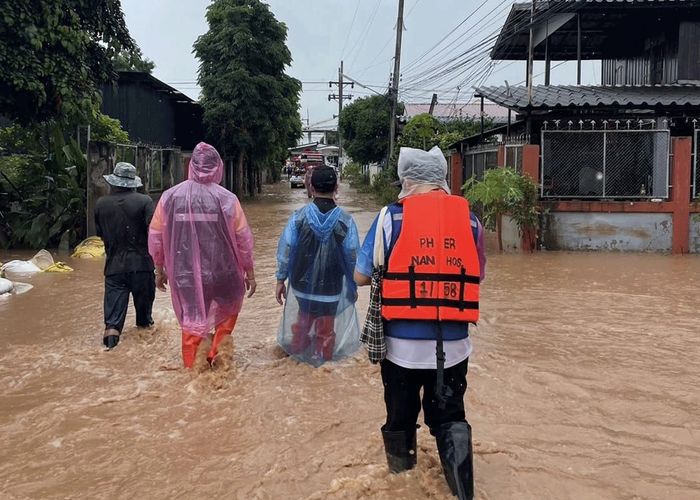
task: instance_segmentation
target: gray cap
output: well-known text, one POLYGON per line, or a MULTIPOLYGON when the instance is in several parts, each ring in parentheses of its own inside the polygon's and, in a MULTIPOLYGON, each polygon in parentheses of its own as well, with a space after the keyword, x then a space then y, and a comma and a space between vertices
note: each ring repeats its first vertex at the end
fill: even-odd
POLYGON ((133 188, 138 188, 143 185, 140 177, 136 175, 136 169, 132 164, 124 162, 120 162, 116 164, 113 174, 103 176, 107 183, 114 187, 133 188))

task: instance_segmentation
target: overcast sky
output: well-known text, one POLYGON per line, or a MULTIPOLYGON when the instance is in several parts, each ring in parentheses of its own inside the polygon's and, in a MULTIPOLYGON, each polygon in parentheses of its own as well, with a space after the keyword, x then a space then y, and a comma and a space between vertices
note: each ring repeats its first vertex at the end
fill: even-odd
MULTIPOLYGON (((305 120, 309 113, 311 125, 326 120, 337 114, 337 102, 328 102, 328 80, 336 80, 340 59, 345 61, 345 74, 381 92, 387 86, 392 68, 398 0, 268 0, 275 17, 288 26, 288 44, 294 60, 288 73, 304 82, 300 111, 305 120)), ((478 57, 472 68, 459 71, 440 81, 421 79, 419 73, 433 66, 442 65, 453 56, 490 37, 502 24, 513 0, 406 0, 402 58, 402 99, 406 102, 429 102, 433 91, 438 92, 440 103, 467 102, 472 96, 472 86, 482 81, 483 77, 477 70, 486 70, 487 56, 478 57), (472 16, 423 60, 415 61, 468 17, 472 16)), ((208 30, 205 15, 209 0, 121 0, 129 30, 146 56, 156 63, 154 75, 194 98, 198 97, 199 91, 196 85, 198 62, 192 53, 192 46, 197 37, 208 30)), ((506 79, 512 85, 523 82, 525 73, 524 62, 503 62, 497 64, 485 80, 485 84, 502 85, 506 79)), ((575 83, 575 72, 572 63, 553 68, 552 84, 575 83)), ((584 73, 586 82, 596 82, 600 76, 599 65, 585 62, 584 73)), ((356 87, 348 92, 359 97, 372 92, 356 87)), ((539 64, 535 73, 543 71, 539 64)), ((541 75, 535 83, 543 81, 541 75)))

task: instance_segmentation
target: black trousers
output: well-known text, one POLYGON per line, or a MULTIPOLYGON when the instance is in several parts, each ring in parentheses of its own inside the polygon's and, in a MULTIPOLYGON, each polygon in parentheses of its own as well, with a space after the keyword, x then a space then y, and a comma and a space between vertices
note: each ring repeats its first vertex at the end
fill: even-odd
POLYGON ((466 377, 468 368, 468 359, 444 371, 444 384, 452 389, 453 395, 447 399, 444 410, 439 408, 439 404, 435 397, 435 388, 437 376, 437 371, 433 369, 408 369, 395 364, 385 359, 381 364, 381 373, 384 386, 384 397, 387 413, 387 419, 383 430, 390 431, 410 431, 415 429, 421 406, 421 388, 425 424, 433 431, 436 427, 449 422, 466 421, 464 406, 464 397, 467 387, 466 377))
POLYGON ((115 329, 122 333, 129 303, 129 295, 133 295, 133 301, 136 314, 136 325, 140 327, 146 327, 153 324, 152 315, 152 307, 155 297, 155 278, 153 272, 133 272, 110 275, 105 277, 104 314, 105 329, 115 329))

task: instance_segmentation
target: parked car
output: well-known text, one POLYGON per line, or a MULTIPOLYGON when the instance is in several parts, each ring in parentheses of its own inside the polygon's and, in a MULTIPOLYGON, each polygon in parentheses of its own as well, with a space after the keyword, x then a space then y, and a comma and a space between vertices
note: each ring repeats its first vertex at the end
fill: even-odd
POLYGON ((295 169, 292 173, 290 180, 290 186, 292 189, 297 188, 305 188, 305 172, 300 170, 295 169))

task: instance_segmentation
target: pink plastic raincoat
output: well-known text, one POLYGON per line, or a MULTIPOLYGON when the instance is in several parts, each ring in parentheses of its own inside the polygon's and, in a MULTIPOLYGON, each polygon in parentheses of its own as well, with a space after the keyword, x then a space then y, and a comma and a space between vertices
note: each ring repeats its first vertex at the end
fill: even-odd
POLYGON ((190 162, 189 179, 166 191, 160 199, 150 226, 149 237, 149 250, 156 266, 164 266, 170 284, 173 307, 183 332, 206 337, 216 325, 239 313, 245 292, 245 271, 253 269, 253 237, 239 201, 235 195, 219 185, 223 176, 223 163, 215 148, 205 143, 196 146, 190 162))

